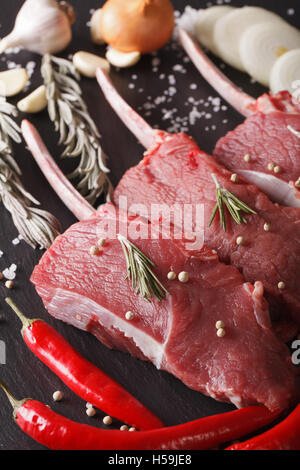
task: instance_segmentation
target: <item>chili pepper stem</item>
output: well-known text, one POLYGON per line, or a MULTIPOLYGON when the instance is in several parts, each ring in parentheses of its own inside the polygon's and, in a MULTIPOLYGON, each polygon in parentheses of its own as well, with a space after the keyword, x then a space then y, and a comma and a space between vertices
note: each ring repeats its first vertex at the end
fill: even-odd
POLYGON ((13 408, 14 412, 14 418, 16 418, 16 414, 18 410, 28 399, 24 399, 20 400, 15 399, 11 392, 10 391, 4 383, 0 380, 0 387, 5 393, 7 397, 13 408))
POLYGON ((38 320, 36 319, 30 319, 26 317, 23 313, 17 306, 13 301, 12 299, 8 297, 9 298, 5 298, 6 303, 12 308, 17 315, 21 321, 23 326, 21 331, 23 335, 23 331, 27 328, 30 327, 32 323, 33 323, 38 320))

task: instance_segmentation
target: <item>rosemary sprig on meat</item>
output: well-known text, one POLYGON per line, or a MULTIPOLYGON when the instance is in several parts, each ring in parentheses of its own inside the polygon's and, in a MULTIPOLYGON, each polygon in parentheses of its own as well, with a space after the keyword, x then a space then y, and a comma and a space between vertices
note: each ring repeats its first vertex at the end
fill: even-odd
POLYGON ((59 233, 60 229, 60 225, 56 218, 48 212, 31 206, 31 204, 39 205, 39 203, 23 186, 20 179, 21 172, 13 156, 12 142, 21 143, 20 131, 19 127, 13 118, 17 115, 16 107, 6 102, 5 98, 0 98, 0 197, 5 207, 11 214, 14 223, 19 233, 28 244, 33 247, 48 248, 59 233))
POLYGON ((136 293, 141 295, 146 301, 150 302, 153 295, 160 301, 165 298, 165 296, 168 292, 153 272, 151 268, 155 267, 155 264, 145 255, 131 242, 126 238, 119 234, 118 239, 121 243, 126 261, 127 271, 127 275, 125 279, 131 280, 132 286, 136 291, 136 293))
POLYGON ((82 98, 82 92, 78 82, 80 78, 71 61, 46 54, 43 58, 42 63, 41 71, 47 91, 48 109, 49 116, 51 120, 55 125, 55 130, 60 133, 59 143, 66 147, 61 157, 80 158, 78 166, 69 176, 69 179, 78 179, 77 188, 84 197, 92 204, 104 192, 108 193, 111 188, 107 174, 109 171, 105 164, 106 158, 99 143, 99 134, 95 124, 88 111, 85 103, 82 98))
POLYGON ((255 214, 257 213, 242 201, 236 197, 233 193, 223 188, 219 183, 214 173, 212 176, 216 186, 216 194, 217 202, 215 206, 209 222, 209 226, 211 226, 217 212, 219 211, 220 219, 220 223, 224 231, 226 231, 226 221, 224 203, 227 208, 231 216, 237 224, 246 223, 248 222, 242 214, 243 211, 246 214, 255 214))

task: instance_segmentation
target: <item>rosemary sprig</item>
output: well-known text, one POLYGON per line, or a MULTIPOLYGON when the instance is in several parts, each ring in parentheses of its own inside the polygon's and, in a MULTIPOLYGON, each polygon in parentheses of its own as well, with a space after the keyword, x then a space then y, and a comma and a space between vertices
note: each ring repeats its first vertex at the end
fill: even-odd
POLYGON ((16 117, 17 113, 15 106, 6 102, 5 98, 0 98, 0 198, 6 208, 11 214, 14 223, 19 233, 30 246, 34 247, 48 248, 59 233, 60 229, 60 225, 56 218, 48 212, 31 206, 31 203, 39 206, 39 203, 31 194, 26 191, 21 182, 19 177, 21 172, 13 156, 12 142, 21 143, 20 129, 12 117, 16 117))
POLYGON ((78 83, 80 77, 73 65, 71 61, 46 54, 43 58, 42 62, 41 71, 47 91, 48 109, 49 117, 55 126, 55 130, 60 133, 59 143, 66 147, 61 157, 81 157, 77 167, 68 177, 79 181, 77 184, 77 188, 84 197, 85 197, 92 205, 103 192, 108 193, 111 189, 111 185, 107 174, 109 171, 105 164, 106 157, 99 143, 99 134, 95 124, 88 111, 85 103, 82 98, 82 92, 78 83))
POLYGON ((133 289, 135 289, 137 294, 140 294, 146 301, 150 302, 152 298, 152 294, 160 301, 165 298, 165 294, 169 293, 152 271, 151 267, 155 267, 155 264, 145 255, 130 241, 122 235, 118 234, 118 239, 121 243, 126 261, 127 269, 127 275, 125 279, 131 280, 133 289))
POLYGON ((216 186, 216 196, 217 202, 215 206, 209 222, 210 227, 218 210, 219 211, 220 219, 220 223, 224 231, 226 231, 226 221, 224 205, 226 206, 231 216, 237 224, 246 223, 248 222, 244 217, 241 212, 243 212, 246 214, 255 214, 257 213, 242 201, 236 197, 233 193, 223 188, 219 183, 214 173, 212 176, 216 186))

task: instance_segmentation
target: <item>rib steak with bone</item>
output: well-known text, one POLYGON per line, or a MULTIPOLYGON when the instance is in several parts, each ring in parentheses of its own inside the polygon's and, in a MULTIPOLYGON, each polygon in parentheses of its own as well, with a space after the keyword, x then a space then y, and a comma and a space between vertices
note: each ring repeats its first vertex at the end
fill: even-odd
POLYGON ((182 46, 199 71, 211 86, 242 115, 246 116, 246 121, 218 141, 213 154, 221 163, 234 173, 238 174, 261 189, 274 201, 287 206, 300 207, 300 139, 297 134, 300 130, 300 102, 286 91, 280 92, 275 95, 264 94, 256 100, 243 92, 226 77, 213 63, 207 56, 193 37, 182 28, 179 33, 182 46), (251 156, 250 162, 244 159, 245 154, 251 156), (273 171, 276 166, 279 172, 273 171))

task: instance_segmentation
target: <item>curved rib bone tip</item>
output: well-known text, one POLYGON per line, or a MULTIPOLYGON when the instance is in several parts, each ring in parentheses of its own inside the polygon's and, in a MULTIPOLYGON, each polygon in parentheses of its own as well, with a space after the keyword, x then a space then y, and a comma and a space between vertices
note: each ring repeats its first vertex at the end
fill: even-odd
POLYGON ((95 214, 95 209, 85 200, 64 175, 55 162, 53 158, 48 151, 36 128, 27 120, 23 120, 21 126, 23 136, 28 147, 39 167, 53 189, 63 202, 76 217, 80 220, 84 220, 95 214))
POLYGON ((98 82, 106 98, 116 113, 127 127, 136 137, 145 148, 149 148, 154 143, 157 132, 151 128, 148 123, 131 108, 120 95, 112 83, 108 73, 98 67, 96 75, 98 82))
POLYGON ((207 82, 234 108, 239 112, 246 117, 253 114, 256 101, 254 98, 246 94, 225 76, 213 63, 207 56, 199 45, 185 29, 179 29, 179 36, 182 46, 198 70, 207 82))

